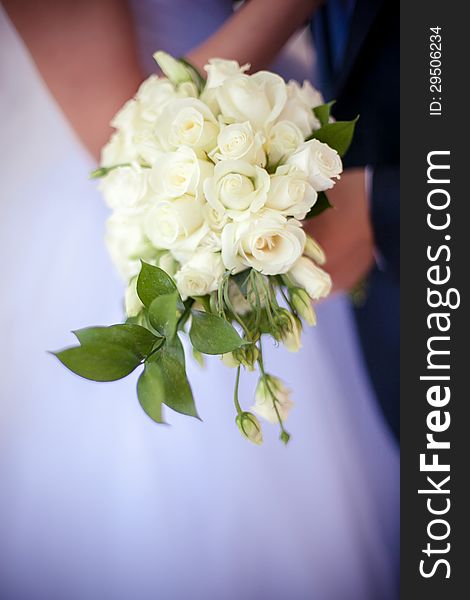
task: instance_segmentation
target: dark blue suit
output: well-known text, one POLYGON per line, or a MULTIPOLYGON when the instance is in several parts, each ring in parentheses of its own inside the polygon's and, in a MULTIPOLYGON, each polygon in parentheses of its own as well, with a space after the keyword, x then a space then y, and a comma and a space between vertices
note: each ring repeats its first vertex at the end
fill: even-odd
POLYGON ((345 167, 370 166, 373 172, 372 181, 371 215, 377 248, 380 254, 380 264, 369 276, 367 298, 364 305, 354 310, 364 355, 377 396, 386 418, 394 433, 399 437, 399 57, 399 3, 391 0, 356 0, 348 24, 347 37, 340 63, 334 61, 332 17, 325 5, 315 17, 312 28, 319 57, 320 81, 328 100, 337 98, 333 113, 337 120, 348 120, 360 113, 355 138, 345 158, 345 167))

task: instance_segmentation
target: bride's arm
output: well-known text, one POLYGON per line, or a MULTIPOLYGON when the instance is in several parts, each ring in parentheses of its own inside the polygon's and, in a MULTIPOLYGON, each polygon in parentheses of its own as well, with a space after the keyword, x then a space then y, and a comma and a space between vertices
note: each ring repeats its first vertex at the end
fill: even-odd
MULTIPOLYGON (((133 95, 144 76, 138 61, 132 20, 126 0, 5 0, 3 5, 29 49, 46 83, 72 125, 94 156, 98 156, 100 149, 110 135, 109 122, 120 106, 133 95)), ((217 31, 188 55, 189 59, 201 68, 210 57, 228 58, 251 63, 253 71, 266 67, 288 39, 309 17, 322 0, 249 0, 217 31)))
POLYGON ((274 58, 295 31, 305 23, 316 9, 322 4, 323 0, 249 0, 209 38, 197 48, 190 52, 188 58, 192 63, 201 68, 212 57, 232 59, 236 60, 241 64, 250 63, 252 72, 268 67, 274 58))

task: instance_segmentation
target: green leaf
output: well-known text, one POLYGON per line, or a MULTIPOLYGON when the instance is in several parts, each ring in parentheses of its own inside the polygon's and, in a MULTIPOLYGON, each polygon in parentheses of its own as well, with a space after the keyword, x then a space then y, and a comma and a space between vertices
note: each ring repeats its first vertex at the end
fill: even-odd
POLYGON ((313 110, 315 117, 319 120, 321 127, 329 123, 329 120, 332 106, 337 102, 333 100, 328 103, 315 107, 313 110))
POLYGON ((149 417, 158 423, 164 423, 162 412, 162 404, 164 400, 165 392, 165 388, 160 366, 155 362, 147 362, 143 372, 139 378, 137 385, 137 392, 140 404, 149 417))
POLYGON ((135 368, 141 364, 141 356, 127 348, 116 344, 111 344, 96 342, 90 342, 81 346, 69 348, 54 354, 67 368, 81 377, 95 381, 112 381, 120 379, 131 373, 135 368))
POLYGON ((345 154, 349 147, 353 138, 356 123, 359 117, 357 117, 352 121, 338 121, 333 123, 329 123, 314 131, 308 139, 308 140, 315 139, 327 144, 332 148, 336 150, 341 157, 345 154))
POLYGON ((315 203, 306 216, 305 219, 309 219, 319 215, 327 209, 332 207, 325 192, 319 192, 316 203, 315 203))
POLYGON ((195 349, 205 354, 223 354, 234 350, 242 346, 244 342, 240 337, 238 333, 230 323, 221 317, 211 314, 199 311, 193 311, 191 328, 189 334, 191 342, 195 349))
POLYGON ((137 282, 137 292, 140 299, 146 307, 149 307, 153 300, 158 296, 172 293, 176 291, 176 287, 171 277, 164 271, 158 267, 154 266, 142 261, 142 265, 137 282))
POLYGON ((175 335, 178 320, 181 315, 178 309, 179 294, 175 290, 175 292, 156 297, 152 302, 149 309, 149 317, 151 325, 160 333, 165 337, 171 339, 175 335))
POLYGON ((164 386, 164 396, 163 400, 164 404, 179 413, 199 418, 197 412, 189 382, 186 373, 184 366, 173 353, 168 351, 166 345, 162 349, 152 356, 149 362, 158 364, 163 382, 164 386))
POLYGON ((127 323, 128 324, 120 324, 107 327, 90 327, 72 332, 83 346, 92 343, 100 343, 114 345, 118 345, 128 349, 141 358, 145 357, 152 351, 154 344, 160 339, 147 329, 139 325, 127 323))
POLYGON ((180 339, 178 335, 176 335, 171 339, 167 339, 165 343, 165 351, 170 354, 181 363, 182 366, 185 367, 185 355, 183 346, 180 339))

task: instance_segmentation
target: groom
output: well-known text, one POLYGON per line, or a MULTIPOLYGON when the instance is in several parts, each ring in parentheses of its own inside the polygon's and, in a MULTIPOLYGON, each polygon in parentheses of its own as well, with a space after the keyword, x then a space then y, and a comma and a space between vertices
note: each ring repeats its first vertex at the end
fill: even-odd
POLYGON ((348 120, 360 114, 353 143, 345 158, 345 171, 339 184, 328 195, 336 210, 327 211, 312 223, 312 233, 325 248, 329 261, 326 265, 338 289, 350 289, 361 280, 365 280, 365 299, 354 311, 364 356, 377 397, 386 419, 395 435, 399 438, 399 3, 392 0, 328 0, 311 22, 318 57, 316 85, 324 92, 326 100, 338 99, 333 111, 336 120, 348 120))

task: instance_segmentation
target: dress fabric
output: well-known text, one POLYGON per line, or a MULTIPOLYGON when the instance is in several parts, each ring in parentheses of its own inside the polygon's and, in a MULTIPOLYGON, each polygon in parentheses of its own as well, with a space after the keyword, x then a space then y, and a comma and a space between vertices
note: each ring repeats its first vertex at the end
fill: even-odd
MULTIPOLYGON (((265 426, 265 444, 259 448, 242 439, 234 423, 232 388, 235 374, 214 356, 203 370, 188 356, 188 372, 203 422, 166 411, 171 427, 155 425, 142 411, 135 396, 136 376, 112 384, 93 384, 70 374, 47 352, 71 344, 75 338, 65 332, 92 324, 109 324, 122 321, 122 286, 106 253, 103 237, 107 209, 87 174, 94 166, 47 90, 27 50, 5 13, 0 7, 0 96, 1 164, 0 236, 2 293, 0 297, 0 397, 0 596, 6 600, 124 600, 243 599, 391 600, 397 597, 398 508, 399 488, 398 452, 382 421, 361 362, 348 302, 343 296, 334 297, 318 308, 318 327, 305 330, 303 350, 295 355, 265 342, 267 370, 283 378, 294 391, 295 407, 286 425, 293 438, 286 448, 279 442, 277 428, 265 426)), ((144 54, 163 48, 182 55, 227 18, 230 2, 148 1, 134 3, 136 26, 144 54)), ((255 381, 250 373, 242 378, 240 397, 245 407, 251 406, 255 381)))

